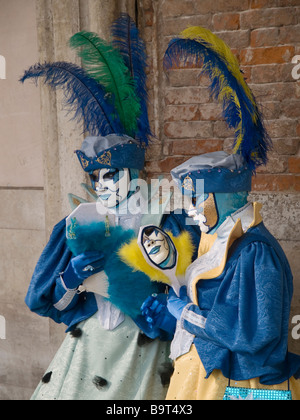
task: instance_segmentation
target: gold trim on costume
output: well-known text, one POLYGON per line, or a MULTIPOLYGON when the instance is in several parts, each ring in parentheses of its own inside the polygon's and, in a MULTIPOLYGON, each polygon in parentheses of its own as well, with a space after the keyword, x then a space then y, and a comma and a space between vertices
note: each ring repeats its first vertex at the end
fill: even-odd
POLYGON ((195 191, 193 183, 193 181, 189 175, 187 175, 184 179, 182 185, 183 188, 187 190, 195 192, 193 191, 195 191))
POLYGON ((110 151, 106 151, 100 156, 96 159, 96 163, 97 161, 98 163, 111 166, 111 160, 112 156, 110 151))

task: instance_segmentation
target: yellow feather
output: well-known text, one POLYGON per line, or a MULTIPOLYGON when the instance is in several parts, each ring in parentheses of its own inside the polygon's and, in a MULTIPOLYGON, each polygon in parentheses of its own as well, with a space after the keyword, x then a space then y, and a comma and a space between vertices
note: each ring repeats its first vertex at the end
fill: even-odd
MULTIPOLYGON (((149 265, 143 255, 137 243, 137 239, 133 239, 130 243, 124 245, 118 252, 118 254, 122 261, 136 271, 141 271, 147 275, 151 280, 161 282, 170 285, 170 279, 159 270, 149 265)), ((172 240, 178 252, 178 260, 176 272, 177 275, 184 275, 187 268, 191 263, 194 250, 194 246, 188 232, 184 231, 179 236, 175 237, 169 232, 167 232, 172 240)))
POLYGON ((211 48, 217 52, 226 62, 228 67, 231 72, 242 86, 247 96, 253 104, 255 104, 255 100, 251 91, 249 87, 245 81, 240 69, 239 63, 236 57, 232 52, 229 46, 221 39, 210 31, 204 28, 193 26, 195 27, 190 27, 181 32, 180 36, 187 39, 193 39, 199 42, 203 41, 210 44, 211 48))

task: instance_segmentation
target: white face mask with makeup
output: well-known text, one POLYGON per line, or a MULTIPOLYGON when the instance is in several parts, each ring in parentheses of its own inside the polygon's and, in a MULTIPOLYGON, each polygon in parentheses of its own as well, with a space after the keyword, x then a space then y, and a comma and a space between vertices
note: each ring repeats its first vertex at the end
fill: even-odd
POLYGON ((127 198, 129 191, 131 178, 130 177, 130 173, 128 168, 104 168, 93 171, 90 175, 93 187, 101 203, 104 207, 111 208, 118 206, 119 204, 127 198))
POLYGON ((155 264, 159 265, 165 261, 166 261, 168 257, 170 252, 170 248, 166 238, 162 233, 154 229, 152 233, 147 236, 145 233, 144 240, 144 247, 149 257, 155 264))

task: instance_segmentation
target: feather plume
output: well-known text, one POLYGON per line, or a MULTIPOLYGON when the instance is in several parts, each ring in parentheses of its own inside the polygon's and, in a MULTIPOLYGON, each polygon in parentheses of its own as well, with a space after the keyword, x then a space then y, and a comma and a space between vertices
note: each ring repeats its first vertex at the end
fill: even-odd
POLYGON ((139 32, 132 18, 127 13, 122 13, 118 19, 112 24, 111 29, 113 46, 119 50, 134 82, 135 91, 140 101, 141 113, 138 119, 138 129, 135 137, 147 145, 153 135, 150 128, 147 108, 148 102, 148 98, 146 82, 147 78, 146 73, 147 59, 144 41, 139 37, 139 32))
POLYGON ((99 251, 103 253, 105 263, 103 269, 107 275, 108 287, 106 291, 108 300, 122 311, 133 318, 136 318, 140 313, 140 308, 145 299, 153 293, 159 293, 163 291, 165 286, 157 282, 151 281, 146 274, 133 269, 122 261, 118 254, 119 249, 135 238, 135 243, 137 240, 133 230, 125 230, 120 226, 110 227, 110 237, 105 237, 106 227, 104 222, 98 222, 85 225, 76 225, 73 229, 74 236, 67 239, 67 246, 75 256, 83 252, 90 251, 99 251))
POLYGON ((37 64, 28 69, 24 74, 20 80, 23 84, 26 79, 33 79, 37 83, 38 78, 43 77, 45 84, 49 85, 53 88, 62 88, 66 99, 66 107, 68 111, 74 113, 74 117, 78 123, 83 121, 84 127, 84 131, 90 132, 90 135, 107 135, 116 132, 121 132, 121 124, 116 117, 116 113, 113 107, 106 102, 105 93, 101 87, 95 80, 88 76, 84 70, 74 64, 63 62, 57 62, 53 63, 37 64))
POLYGON ((83 65, 89 75, 104 87, 105 91, 109 96, 110 101, 114 104, 124 128, 126 134, 133 137, 137 129, 137 120, 140 114, 140 105, 134 89, 134 84, 128 69, 125 64, 119 51, 109 43, 102 39, 97 34, 89 32, 82 31, 70 37, 70 46, 77 50, 78 56, 82 59, 83 65))
POLYGON ((267 160, 267 153, 271 146, 271 141, 265 129, 262 118, 255 99, 240 70, 238 61, 227 45, 219 38, 206 29, 199 27, 191 27, 182 32, 179 37, 170 42, 165 54, 164 61, 164 66, 166 70, 171 68, 174 64, 178 66, 183 61, 198 67, 202 66, 202 73, 209 77, 211 83, 210 87, 211 95, 223 105, 223 116, 229 127, 235 129, 235 139, 233 152, 242 154, 249 167, 253 170, 259 165, 266 164, 267 160))

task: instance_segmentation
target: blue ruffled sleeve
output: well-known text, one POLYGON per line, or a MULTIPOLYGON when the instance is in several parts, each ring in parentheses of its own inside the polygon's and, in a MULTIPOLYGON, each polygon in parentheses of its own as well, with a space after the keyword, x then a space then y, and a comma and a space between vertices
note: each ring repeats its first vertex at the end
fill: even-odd
POLYGON ((276 254, 272 247, 263 243, 254 243, 247 246, 242 252, 238 260, 227 264, 226 271, 220 279, 220 285, 211 310, 201 309, 201 299, 198 306, 190 303, 182 315, 181 321, 185 329, 197 336, 201 336, 211 340, 216 344, 228 348, 232 351, 241 352, 245 351, 258 352, 267 345, 277 345, 282 338, 282 334, 286 335, 287 319, 289 313, 291 294, 284 271, 276 254))
POLYGON ((265 243, 259 242, 254 242, 244 248, 237 259, 229 260, 222 275, 218 279, 200 281, 198 285, 198 306, 190 303, 183 311, 180 322, 187 331, 195 335, 195 344, 208 373, 215 369, 220 369, 228 375, 229 351, 233 354, 232 378, 238 379, 253 375, 252 377, 260 377, 265 375, 266 381, 271 381, 272 376, 284 371, 283 367, 287 356, 287 349, 289 317, 292 294, 292 280, 289 269, 285 269, 273 247, 265 243), (210 356, 213 350, 214 356, 210 356))
POLYGON ((49 317, 58 323, 62 322, 71 327, 81 320, 93 314, 97 308, 94 297, 90 294, 85 293, 78 295, 76 291, 68 290, 65 286, 59 274, 65 270, 72 256, 71 252, 66 245, 65 234, 65 227, 66 229, 65 219, 62 219, 54 228, 49 240, 40 257, 34 271, 25 300, 25 302, 31 311, 36 313, 41 316, 49 317))

